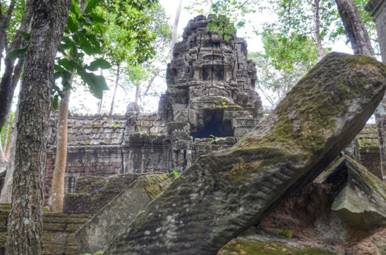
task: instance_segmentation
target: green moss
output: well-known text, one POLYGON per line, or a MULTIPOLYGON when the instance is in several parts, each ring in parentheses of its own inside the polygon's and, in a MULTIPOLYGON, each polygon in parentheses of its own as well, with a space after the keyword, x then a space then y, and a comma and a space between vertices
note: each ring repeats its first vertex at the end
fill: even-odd
POLYGON ((378 194, 386 201, 386 183, 381 180, 377 177, 370 173, 365 167, 349 157, 346 156, 345 159, 347 160, 348 164, 352 165, 350 173, 352 175, 358 180, 362 180, 362 182, 369 186, 370 189, 378 194))
POLYGON ((7 237, 7 233, 6 232, 4 233, 0 233, 0 247, 4 247, 5 246, 7 237))
POLYGON ((379 150, 379 144, 378 139, 366 137, 362 137, 357 139, 357 143, 359 150, 379 150))
POLYGON ((243 255, 334 255, 334 253, 324 250, 313 248, 308 247, 302 248, 298 248, 287 245, 281 242, 275 242, 271 241, 269 242, 265 242, 254 240, 234 240, 227 244, 217 255, 234 255, 238 254, 243 255))
POLYGON ((279 233, 279 235, 283 237, 288 239, 292 239, 293 237, 293 230, 289 229, 282 229, 279 233))
POLYGON ((291 160, 305 161, 322 154, 327 142, 331 142, 339 124, 340 119, 344 119, 352 103, 349 99, 361 98, 374 92, 369 86, 362 86, 369 83, 367 74, 386 75, 376 66, 383 65, 371 59, 337 54, 333 54, 325 58, 325 64, 317 66, 306 76, 297 85, 279 105, 269 119, 261 125, 266 126, 267 131, 264 135, 246 136, 235 146, 226 150, 227 156, 239 159, 226 174, 230 180, 241 181, 250 177, 249 172, 263 170, 265 165, 271 165, 277 162, 287 162, 291 160), (248 155, 263 156, 251 162, 248 155), (372 64, 364 67, 362 63, 372 64))
POLYGON ((91 127, 95 129, 99 129, 103 127, 102 124, 98 123, 93 123, 92 122, 91 127))
POLYGON ((169 185, 173 182, 175 178, 172 176, 168 174, 155 174, 153 175, 145 175, 140 177, 138 181, 142 184, 148 196, 152 199, 154 199, 165 190, 169 187, 169 185))
POLYGON ((122 125, 118 122, 114 122, 111 127, 114 129, 122 128, 122 125))

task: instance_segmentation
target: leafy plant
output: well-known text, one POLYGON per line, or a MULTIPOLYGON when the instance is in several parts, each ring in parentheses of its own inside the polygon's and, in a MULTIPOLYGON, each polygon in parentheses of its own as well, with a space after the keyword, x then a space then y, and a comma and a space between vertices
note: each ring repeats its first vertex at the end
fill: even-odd
POLYGON ((171 175, 175 178, 177 178, 181 176, 181 171, 179 169, 175 168, 171 171, 171 175))

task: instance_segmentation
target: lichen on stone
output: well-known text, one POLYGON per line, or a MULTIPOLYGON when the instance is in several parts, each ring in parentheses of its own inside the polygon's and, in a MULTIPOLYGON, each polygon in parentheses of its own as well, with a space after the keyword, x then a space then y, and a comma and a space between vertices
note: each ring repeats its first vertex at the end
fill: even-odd
POLYGON ((230 242, 219 251, 218 255, 332 255, 336 254, 329 251, 317 248, 305 247, 298 247, 290 246, 282 242, 276 241, 263 241, 244 239, 237 239, 230 242))

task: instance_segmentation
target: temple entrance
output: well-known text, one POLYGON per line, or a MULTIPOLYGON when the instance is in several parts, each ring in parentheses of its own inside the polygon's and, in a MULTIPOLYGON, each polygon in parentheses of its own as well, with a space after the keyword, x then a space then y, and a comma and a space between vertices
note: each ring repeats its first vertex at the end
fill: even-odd
POLYGON ((197 127, 196 132, 192 132, 192 136, 195 138, 207 138, 211 136, 220 137, 234 136, 234 133, 232 125, 231 120, 223 120, 224 113, 223 109, 210 109, 204 110, 203 115, 203 126, 197 127))

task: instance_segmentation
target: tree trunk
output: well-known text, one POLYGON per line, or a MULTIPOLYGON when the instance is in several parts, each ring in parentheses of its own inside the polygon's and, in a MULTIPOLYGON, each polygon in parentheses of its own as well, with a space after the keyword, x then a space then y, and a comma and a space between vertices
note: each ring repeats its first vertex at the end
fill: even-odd
POLYGON ((16 149, 15 166, 12 191, 12 207, 9 218, 8 225, 7 255, 38 255, 42 254, 41 240, 42 236, 42 174, 45 168, 46 152, 46 136, 51 104, 51 94, 55 57, 67 20, 69 0, 33 0, 33 17, 29 44, 27 53, 20 94, 16 149))
POLYGON ((113 95, 111 104, 110 109, 109 115, 112 116, 113 112, 114 105, 115 101, 116 94, 119 83, 120 75, 120 64, 117 64, 117 69, 115 85, 113 95))
MULTIPOLYGON (((101 114, 103 105, 103 93, 102 91, 102 95, 99 101, 97 107, 98 105, 98 114, 101 114)), ((100 73, 100 75, 103 76, 103 71, 101 68, 100 73)))
POLYGON ((172 38, 171 48, 171 52, 173 52, 174 46, 176 44, 177 40, 178 25, 180 17, 182 6, 182 4, 183 0, 179 0, 176 12, 176 14, 173 27, 172 38))
POLYGON ((345 28, 346 33, 350 41, 354 54, 358 54, 370 56, 374 56, 374 52, 371 43, 369 35, 362 21, 357 8, 355 4, 352 0, 335 0, 338 8, 339 13, 345 28))
POLYGON ((0 203, 11 203, 12 191, 12 186, 13 176, 15 165, 16 144, 17 134, 17 130, 16 125, 18 118, 18 106, 15 115, 15 119, 13 123, 13 125, 11 139, 10 143, 12 144, 11 148, 12 148, 8 158, 8 163, 6 167, 6 175, 4 181, 3 187, 1 191, 0 199, 0 203))
POLYGON ((138 105, 140 105, 141 93, 140 84, 138 84, 136 85, 135 96, 135 103, 138 105))
POLYGON ((14 131, 16 128, 16 127, 14 128, 16 114, 12 116, 9 113, 9 115, 7 123, 7 128, 8 132, 6 141, 4 145, 6 146, 5 149, 5 154, 7 158, 8 159, 9 159, 11 150, 12 148, 15 144, 12 144, 12 139, 14 131))
POLYGON ((26 47, 26 42, 23 36, 24 33, 28 33, 30 31, 30 27, 32 16, 32 8, 33 0, 26 0, 25 14, 23 16, 20 27, 16 35, 14 40, 11 45, 7 51, 7 55, 4 60, 5 66, 5 70, 0 83, 0 132, 4 125, 11 107, 14 91, 21 74, 24 61, 21 57, 16 64, 15 60, 10 58, 8 54, 16 49, 20 49, 26 47))
POLYGON ((320 0, 314 0, 314 5, 313 3, 314 11, 314 36, 318 51, 318 55, 319 59, 323 58, 326 54, 326 52, 323 46, 322 39, 320 33, 320 0))
POLYGON ((0 139, 0 164, 4 164, 6 160, 4 147, 0 139))
POLYGON ((65 174, 67 159, 67 149, 68 119, 68 115, 69 101, 71 92, 72 91, 68 90, 63 92, 63 96, 61 100, 59 114, 58 118, 57 139, 55 165, 52 179, 51 196, 51 212, 63 212, 64 190, 64 182, 65 174))
MULTIPOLYGON (((0 11, 0 68, 1 66, 1 62, 3 59, 3 54, 4 52, 7 48, 7 31, 9 26, 9 22, 13 14, 16 2, 16 0, 11 0, 11 2, 9 4, 8 9, 6 14, 3 14, 1 8, 0 11)), ((0 3, 0 8, 2 7, 0 3)))

